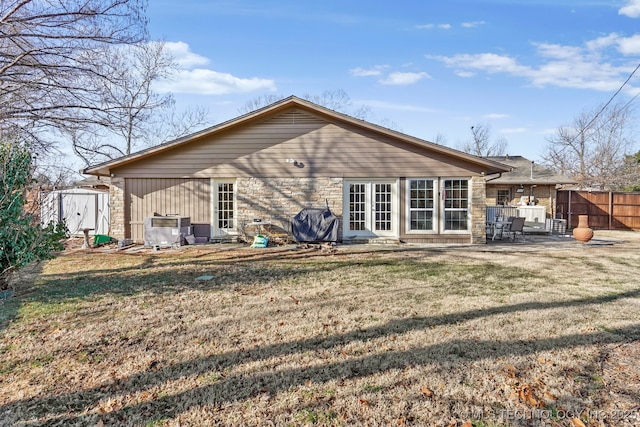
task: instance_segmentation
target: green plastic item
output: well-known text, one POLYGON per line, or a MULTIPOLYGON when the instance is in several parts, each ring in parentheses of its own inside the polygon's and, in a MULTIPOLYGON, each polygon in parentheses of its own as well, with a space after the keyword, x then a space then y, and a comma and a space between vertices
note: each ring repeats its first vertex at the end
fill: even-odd
POLYGON ((94 245, 98 245, 108 243, 110 243, 112 239, 111 237, 106 235, 101 235, 98 234, 94 235, 94 245))
POLYGON ((252 245, 251 244, 251 248, 265 248, 268 246, 268 242, 269 238, 266 236, 259 234, 257 234, 254 239, 254 241, 252 245))

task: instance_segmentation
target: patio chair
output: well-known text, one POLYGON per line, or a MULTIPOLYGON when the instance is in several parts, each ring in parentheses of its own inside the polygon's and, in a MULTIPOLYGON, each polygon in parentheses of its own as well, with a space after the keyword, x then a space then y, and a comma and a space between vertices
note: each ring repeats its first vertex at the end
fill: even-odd
POLYGON ((525 217, 515 217, 511 219, 511 223, 508 229, 509 230, 505 230, 509 235, 514 242, 516 237, 519 233, 522 238, 523 242, 525 240, 524 227, 525 221, 525 217))
POLYGON ((501 240, 505 233, 509 233, 509 224, 513 218, 512 216, 508 217, 505 224, 505 218, 501 215, 496 216, 496 221, 493 226, 494 227, 493 236, 492 240, 495 240, 497 236, 501 240))

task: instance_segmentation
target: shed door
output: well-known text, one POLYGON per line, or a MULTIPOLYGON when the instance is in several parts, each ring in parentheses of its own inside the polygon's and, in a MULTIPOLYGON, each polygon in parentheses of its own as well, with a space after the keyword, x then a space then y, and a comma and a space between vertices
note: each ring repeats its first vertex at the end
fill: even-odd
POLYGON ((345 237, 396 237, 398 228, 398 196, 396 180, 376 180, 374 181, 346 181, 345 186, 345 198, 344 202, 345 220, 345 237))
POLYGON ((92 234, 94 234, 96 227, 97 199, 97 195, 93 194, 65 193, 60 194, 61 215, 71 235, 81 235, 83 229, 90 229, 92 234))

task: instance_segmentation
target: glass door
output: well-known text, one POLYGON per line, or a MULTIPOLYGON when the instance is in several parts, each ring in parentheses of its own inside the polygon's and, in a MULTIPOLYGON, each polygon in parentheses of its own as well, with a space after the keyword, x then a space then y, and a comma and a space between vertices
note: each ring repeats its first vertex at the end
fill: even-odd
POLYGON ((231 233, 235 233, 237 228, 236 220, 236 204, 235 181, 215 181, 214 183, 214 216, 213 233, 214 237, 226 236, 231 233))
POLYGON ((345 182, 345 237, 389 237, 397 235, 397 211, 397 182, 393 181, 364 181, 360 182, 350 181, 345 182))

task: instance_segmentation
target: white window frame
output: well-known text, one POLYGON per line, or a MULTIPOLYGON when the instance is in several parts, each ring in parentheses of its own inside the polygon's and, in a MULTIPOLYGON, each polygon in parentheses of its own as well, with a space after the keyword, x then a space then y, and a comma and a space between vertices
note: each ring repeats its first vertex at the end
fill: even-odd
POLYGON ((399 237, 400 202, 399 191, 399 179, 362 178, 364 179, 347 179, 343 180, 343 233, 346 238, 353 236, 358 237, 399 237), (375 217, 373 216, 375 200, 371 200, 374 192, 373 191, 375 184, 391 184, 391 203, 392 205, 391 230, 383 231, 374 231, 375 217), (350 230, 350 213, 349 186, 352 184, 365 184, 366 188, 366 207, 365 207, 367 215, 366 220, 366 230, 350 230))
POLYGON ((405 230, 407 234, 438 234, 440 226, 439 221, 440 216, 439 209, 439 180, 435 177, 412 177, 405 180, 406 190, 406 196, 405 200, 406 212, 405 216, 406 230, 405 230), (411 181, 432 181, 433 200, 434 204, 432 209, 411 209, 411 181), (417 210, 421 211, 430 210, 433 212, 432 226, 432 230, 411 230, 411 214, 413 210, 417 210))
POLYGON ((237 235, 238 233, 237 195, 238 189, 236 179, 223 179, 211 178, 211 198, 212 202, 211 211, 211 236, 214 238, 219 237, 223 237, 227 235, 237 235), (218 202, 219 192, 218 185, 221 184, 233 184, 233 227, 225 228, 218 228, 218 215, 219 211, 218 202))
POLYGON ((442 230, 442 234, 463 234, 467 235, 471 233, 471 179, 468 177, 448 177, 444 178, 440 178, 440 191, 441 207, 439 212, 440 214, 440 229, 442 230), (453 208, 447 209, 445 201, 446 197, 446 192, 445 187, 446 181, 467 181, 467 205, 465 209, 453 208), (446 222, 445 217, 447 211, 463 211, 463 210, 467 212, 466 218, 467 225, 465 230, 445 230, 446 222))

